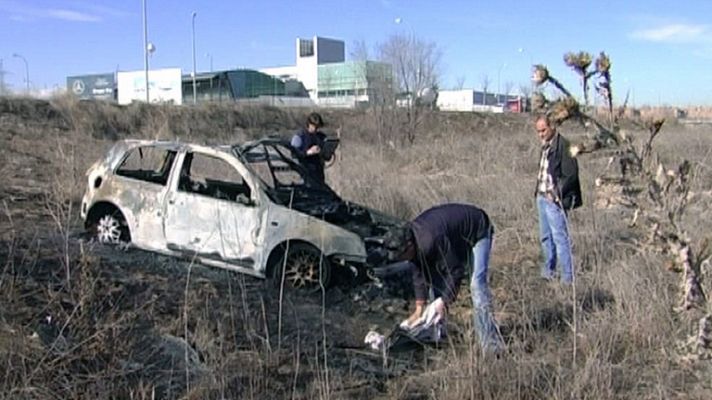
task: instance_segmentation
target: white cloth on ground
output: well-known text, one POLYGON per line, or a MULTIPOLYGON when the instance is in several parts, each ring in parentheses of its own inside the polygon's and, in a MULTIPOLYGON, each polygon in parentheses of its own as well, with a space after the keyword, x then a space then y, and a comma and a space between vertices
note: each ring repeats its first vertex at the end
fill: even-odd
POLYGON ((400 327, 416 339, 431 342, 439 342, 445 336, 445 326, 446 322, 444 301, 439 297, 428 305, 421 316, 410 325, 407 320, 401 322, 400 327))
POLYGON ((372 330, 367 333, 364 342, 370 346, 374 350, 380 350, 383 345, 385 341, 386 337, 376 331, 372 330))

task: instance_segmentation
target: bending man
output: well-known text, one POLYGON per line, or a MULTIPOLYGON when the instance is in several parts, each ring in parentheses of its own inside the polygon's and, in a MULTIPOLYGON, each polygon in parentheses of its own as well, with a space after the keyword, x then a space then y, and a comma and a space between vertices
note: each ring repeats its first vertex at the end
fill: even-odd
POLYGON ((471 291, 473 306, 473 323, 483 349, 498 351, 502 349, 502 342, 492 314, 491 295, 488 285, 488 265, 494 230, 489 218, 484 211, 472 205, 460 204, 445 204, 428 209, 420 214, 406 227, 393 232, 387 241, 386 246, 400 253, 398 259, 410 261, 413 265, 411 269, 416 302, 415 309, 405 323, 411 324, 422 316, 430 288, 437 306, 437 311, 443 318, 446 314, 448 306, 456 300, 461 282, 465 275, 468 261, 472 260, 471 291))

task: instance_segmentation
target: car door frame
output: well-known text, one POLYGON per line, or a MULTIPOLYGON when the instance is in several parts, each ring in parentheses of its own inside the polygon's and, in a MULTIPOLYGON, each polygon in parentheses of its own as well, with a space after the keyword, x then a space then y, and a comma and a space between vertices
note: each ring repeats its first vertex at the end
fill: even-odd
POLYGON ((165 200, 175 173, 175 169, 178 164, 180 149, 172 147, 163 146, 155 143, 140 143, 126 151, 118 161, 113 169, 111 185, 114 189, 117 199, 113 199, 114 204, 120 204, 123 214, 129 214, 133 223, 131 227, 132 243, 138 247, 144 249, 161 251, 165 250, 165 243, 162 229, 165 209, 165 200), (118 171, 132 153, 146 148, 152 148, 156 150, 175 153, 165 185, 136 177, 119 174, 118 171), (123 188, 121 191, 116 188, 123 188))
POLYGON ((163 229, 167 250, 198 258, 211 264, 255 274, 255 269, 259 269, 263 262, 265 224, 269 208, 265 205, 261 190, 254 182, 248 170, 233 155, 208 147, 191 145, 182 150, 176 157, 176 171, 171 178, 168 194, 165 198, 165 210, 163 222, 163 229), (180 176, 188 152, 214 158, 226 163, 238 173, 250 189, 251 206, 234 201, 224 200, 201 194, 179 190, 180 176), (190 217, 176 215, 182 210, 192 212, 190 217), (221 224, 216 231, 211 221, 221 224), (219 218, 222 212, 227 212, 228 218, 219 218), (180 229, 194 229, 189 232, 184 232, 180 229), (236 243, 240 250, 230 246, 236 243), (241 240, 240 235, 247 238, 241 240), (197 206, 192 208, 188 204, 197 206))

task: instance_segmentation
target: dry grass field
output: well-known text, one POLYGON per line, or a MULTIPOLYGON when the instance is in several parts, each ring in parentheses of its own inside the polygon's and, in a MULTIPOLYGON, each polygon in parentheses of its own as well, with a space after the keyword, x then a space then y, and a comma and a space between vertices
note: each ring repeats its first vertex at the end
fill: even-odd
MULTIPOLYGON (((385 332, 408 314, 407 301, 372 285, 330 288, 323 296, 303 297, 291 293, 280 305, 278 293, 257 279, 135 250, 109 248, 79 240, 78 206, 85 184, 84 171, 118 138, 156 138, 213 143, 233 143, 270 134, 290 135, 309 111, 221 106, 180 107, 139 105, 122 107, 59 98, 51 101, 0 99, 0 399, 270 399, 283 398, 306 399, 712 399, 712 360, 688 357, 687 338, 696 333, 695 317, 706 310, 678 311, 680 275, 667 269, 668 257, 641 249, 626 210, 593 208, 594 179, 605 170, 610 153, 582 155, 579 160, 585 205, 570 215, 577 275, 576 292, 539 280, 538 223, 533 195, 539 147, 528 115, 433 113, 424 121, 413 144, 403 144, 397 130, 379 131, 374 115, 365 111, 324 111, 328 133, 339 132, 343 142, 335 164, 327 170, 327 180, 342 197, 408 219, 430 206, 441 202, 469 202, 484 208, 497 226, 490 270, 496 313, 508 351, 498 359, 480 352, 471 331, 469 296, 465 287, 450 315, 451 334, 445 347, 383 357, 367 350, 361 341, 371 327, 385 332)), ((697 248, 710 236, 712 177, 712 126, 682 126, 668 120, 655 144, 663 162, 672 165, 685 158, 693 162, 693 198, 686 215, 686 226, 697 248)), ((587 133, 572 122, 559 130, 574 141, 587 133)), ((710 294, 710 260, 702 266, 703 285, 710 294)))

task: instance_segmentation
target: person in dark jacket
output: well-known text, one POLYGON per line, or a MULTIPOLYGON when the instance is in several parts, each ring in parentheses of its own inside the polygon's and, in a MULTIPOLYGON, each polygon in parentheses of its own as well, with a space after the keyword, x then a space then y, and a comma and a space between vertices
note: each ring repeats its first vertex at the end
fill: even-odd
MULTIPOLYGON (((488 267, 494 229, 488 216, 484 211, 472 205, 462 204, 443 204, 424 211, 404 228, 400 228, 400 237, 390 243, 399 243, 395 246, 386 243, 387 247, 398 248, 399 259, 410 261, 415 298, 415 310, 404 323, 411 324, 421 318, 430 290, 433 292, 434 304, 442 304, 437 311, 443 318, 447 312, 447 307, 456 300, 462 280, 466 274, 467 266, 472 266, 470 287, 473 305, 473 316, 474 326, 483 349, 499 351, 503 348, 498 329, 492 314, 491 295, 488 285, 488 267)), ((396 232, 391 238, 399 236, 396 232)))
POLYGON ((569 143, 564 137, 557 133, 556 128, 545 114, 536 118, 535 127, 542 145, 541 150, 536 190, 536 199, 539 217, 540 238, 544 260, 541 270, 542 277, 548 280, 553 279, 556 268, 557 261, 561 268, 561 282, 567 284, 573 283, 574 271, 572 261, 571 242, 567 224, 567 212, 582 205, 581 191, 578 173, 578 165, 576 159, 572 157, 569 143))
POLYGON ((299 156, 301 165, 305 167, 310 174, 321 182, 325 182, 324 169, 324 165, 325 161, 322 155, 322 150, 326 135, 319 130, 324 125, 321 115, 313 111, 307 118, 305 126, 292 137, 291 141, 291 145, 297 152, 299 156))

